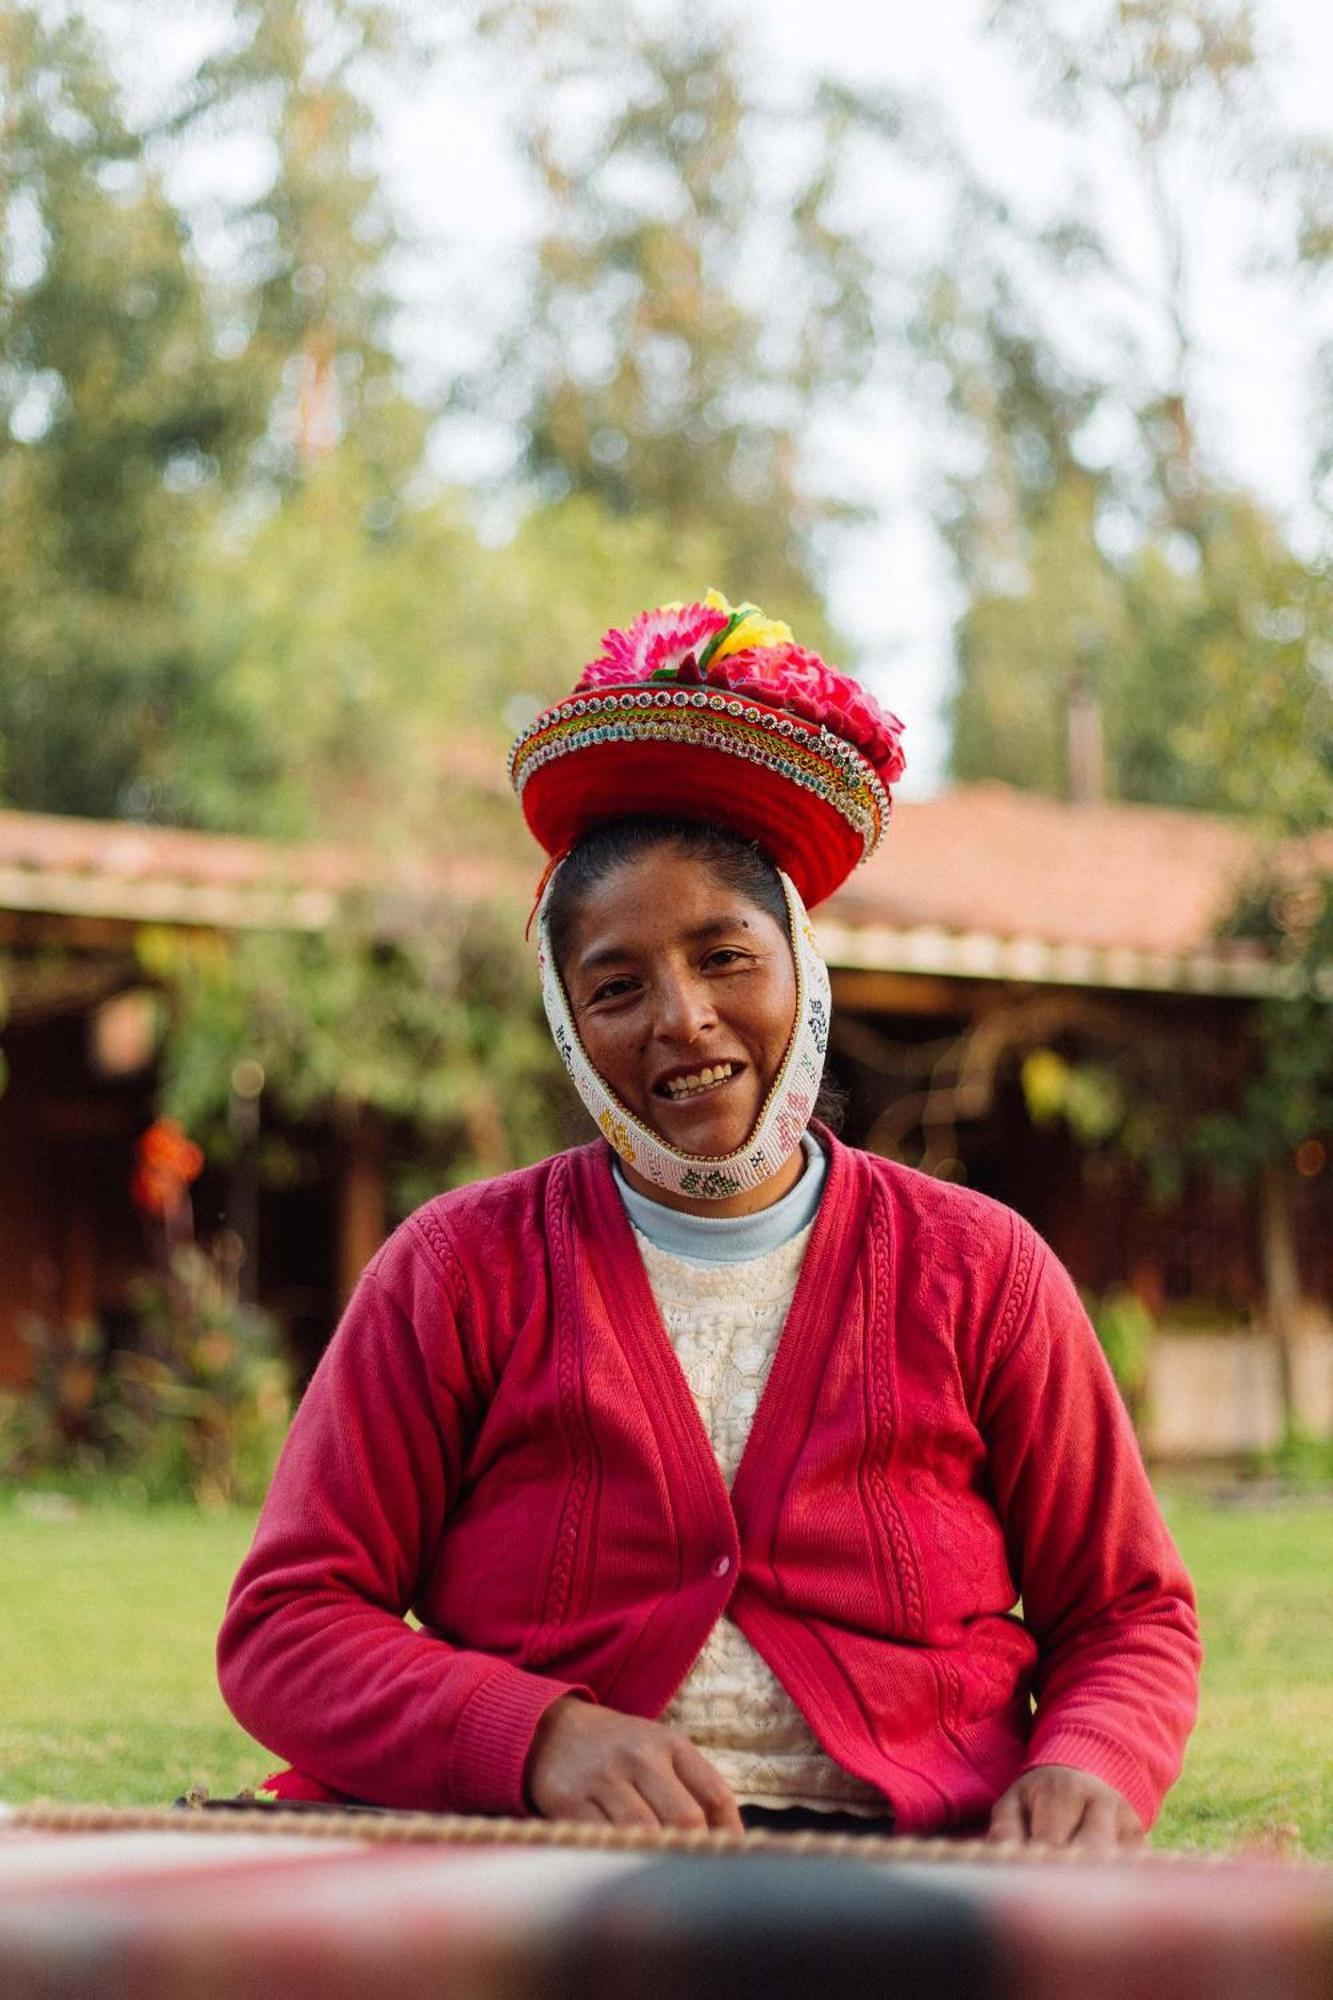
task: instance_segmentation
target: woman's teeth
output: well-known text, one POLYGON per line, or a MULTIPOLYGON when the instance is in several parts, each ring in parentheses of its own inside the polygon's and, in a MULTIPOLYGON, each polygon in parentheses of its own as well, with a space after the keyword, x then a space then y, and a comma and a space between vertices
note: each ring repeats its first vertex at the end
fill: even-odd
POLYGON ((716 1066, 703 1068, 698 1072, 687 1076, 668 1079, 665 1088, 668 1094, 675 1099, 691 1096, 728 1078, 733 1074, 736 1066, 728 1062, 716 1066))

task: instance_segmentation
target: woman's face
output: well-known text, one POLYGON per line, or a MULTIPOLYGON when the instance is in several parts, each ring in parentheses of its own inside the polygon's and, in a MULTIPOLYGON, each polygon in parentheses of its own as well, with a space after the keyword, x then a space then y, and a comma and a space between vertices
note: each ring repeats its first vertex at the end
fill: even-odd
POLYGON ((687 1154, 724 1155, 746 1143, 793 1035, 797 995, 796 973, 786 932, 768 912, 725 884, 703 863, 666 844, 628 862, 584 894, 560 969, 575 1022, 588 1060, 623 1104, 658 1135, 687 1154))

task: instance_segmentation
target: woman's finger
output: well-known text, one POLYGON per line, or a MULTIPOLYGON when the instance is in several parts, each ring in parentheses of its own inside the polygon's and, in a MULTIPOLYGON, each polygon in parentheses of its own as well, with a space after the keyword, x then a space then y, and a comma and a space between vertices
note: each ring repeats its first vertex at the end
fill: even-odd
POLYGON ((1110 1855, 1120 1846, 1118 1806, 1115 1798, 1099 1795, 1090 1799, 1070 1844, 1091 1854, 1110 1855))
POLYGON ((1031 1837, 1035 1842, 1055 1846, 1064 1846, 1074 1838, 1083 1817, 1087 1796, 1077 1782, 1059 1773, 1038 1772, 1031 1776, 1028 1808, 1031 1837))
POLYGON ((1016 1785, 1006 1792, 993 1807, 986 1837, 992 1841, 1024 1842, 1029 1836, 1024 1796, 1016 1785))
POLYGON ((621 1779, 608 1777, 602 1782, 593 1798, 611 1824, 624 1827, 641 1827, 656 1828, 661 1824, 656 1813, 643 1795, 631 1784, 621 1779))
POLYGON ((591 1798, 585 1798, 562 1809, 559 1813, 546 1816, 561 1822, 567 1822, 604 1825, 609 1823, 609 1817, 599 1803, 591 1798))
POLYGON ((634 1773, 634 1784, 649 1805, 661 1826, 684 1829, 704 1829, 709 1825, 704 1805, 694 1795, 676 1772, 672 1763, 647 1762, 634 1773))
POLYGON ((739 1834, 745 1830, 734 1795, 722 1776, 700 1751, 686 1739, 682 1739, 673 1752, 672 1763, 677 1776, 703 1809, 707 1825, 713 1829, 739 1834))

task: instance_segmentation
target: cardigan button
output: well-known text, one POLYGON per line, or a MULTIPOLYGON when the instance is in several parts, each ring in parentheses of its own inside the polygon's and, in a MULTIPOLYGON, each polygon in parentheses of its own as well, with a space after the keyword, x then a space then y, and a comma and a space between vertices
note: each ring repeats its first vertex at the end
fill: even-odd
POLYGON ((729 1573, 731 1566, 731 1558, 727 1555, 723 1554, 716 1557, 711 1565, 711 1573, 716 1578, 724 1578, 729 1573))

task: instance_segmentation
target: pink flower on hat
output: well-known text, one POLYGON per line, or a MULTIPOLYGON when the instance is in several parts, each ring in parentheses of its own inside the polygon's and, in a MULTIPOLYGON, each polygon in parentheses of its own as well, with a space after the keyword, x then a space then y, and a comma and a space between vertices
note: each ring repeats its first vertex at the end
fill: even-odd
POLYGON ((906 767, 901 745, 902 723, 859 684, 792 640, 789 627, 769 619, 753 605, 732 606, 712 589, 703 603, 671 603, 640 613, 626 630, 612 628, 602 635, 602 654, 586 667, 573 692, 664 678, 705 681, 708 685, 777 705, 809 722, 823 724, 861 750, 886 785, 893 785, 906 767))
POLYGON ((824 724, 862 750, 886 785, 896 782, 906 768, 901 742, 904 724, 890 711, 884 709, 866 689, 846 675, 826 665, 819 656, 795 644, 775 647, 738 652, 721 662, 721 675, 709 668, 709 683, 719 681, 733 691, 778 704, 808 721, 824 724))
POLYGON ((692 654, 696 659, 714 635, 726 628, 727 613, 703 604, 668 604, 639 614, 627 630, 611 629, 602 635, 602 654, 585 668, 575 688, 576 693, 605 685, 633 683, 650 679, 656 674, 677 671, 692 654))

